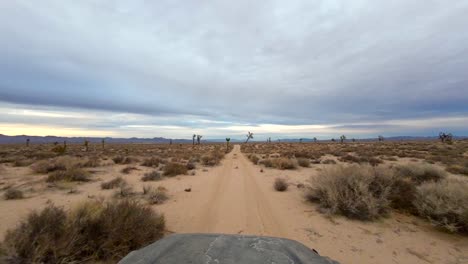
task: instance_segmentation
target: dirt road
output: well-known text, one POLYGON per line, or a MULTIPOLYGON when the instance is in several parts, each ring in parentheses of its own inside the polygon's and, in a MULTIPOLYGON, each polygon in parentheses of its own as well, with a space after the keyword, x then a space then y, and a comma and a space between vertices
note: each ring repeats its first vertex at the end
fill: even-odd
POLYGON ((179 197, 184 200, 163 206, 163 211, 169 218, 174 211, 184 212, 184 217, 177 219, 175 227, 178 231, 191 232, 243 234, 251 234, 275 236, 285 236, 284 223, 281 218, 272 208, 271 201, 265 193, 264 187, 259 180, 259 169, 254 167, 240 152, 240 146, 236 145, 223 161, 222 165, 211 170, 196 181, 190 181, 191 193, 186 193, 185 197, 179 197), (176 211, 174 207, 180 207, 176 211))

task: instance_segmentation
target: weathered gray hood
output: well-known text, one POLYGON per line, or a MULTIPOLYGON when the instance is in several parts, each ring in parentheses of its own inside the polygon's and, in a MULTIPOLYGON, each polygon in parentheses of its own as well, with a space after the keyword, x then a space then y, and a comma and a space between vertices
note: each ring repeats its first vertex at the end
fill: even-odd
POLYGON ((265 263, 272 264, 319 264, 338 263, 327 258, 319 256, 316 252, 296 241, 287 239, 267 237, 236 235, 208 234, 174 234, 158 241, 144 248, 132 252, 119 262, 121 264, 147 264, 154 263, 181 264, 185 263, 204 264, 216 264, 252 263, 259 264, 265 263))

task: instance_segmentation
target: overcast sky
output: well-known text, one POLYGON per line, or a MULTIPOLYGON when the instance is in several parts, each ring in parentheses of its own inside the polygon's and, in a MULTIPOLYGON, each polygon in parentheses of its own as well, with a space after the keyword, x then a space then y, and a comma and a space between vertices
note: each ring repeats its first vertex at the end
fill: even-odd
POLYGON ((237 1, 179 1, 53 0, 31 1, 0 1, 0 134, 56 135, 73 136, 154 137, 191 138, 192 133, 202 133, 206 138, 241 137, 250 130, 260 139, 267 137, 308 137, 329 138, 344 134, 355 138, 400 135, 436 135, 440 131, 448 131, 458 135, 468 135, 468 0, 404 0, 382 1, 371 0, 237 1))

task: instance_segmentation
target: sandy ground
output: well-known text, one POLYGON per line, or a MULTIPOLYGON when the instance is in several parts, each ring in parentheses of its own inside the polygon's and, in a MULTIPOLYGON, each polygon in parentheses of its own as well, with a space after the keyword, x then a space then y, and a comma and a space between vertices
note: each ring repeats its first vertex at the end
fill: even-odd
MULTIPOLYGON (((322 255, 328 256, 343 263, 468 263, 468 238, 439 231, 434 228, 426 221, 410 216, 395 214, 388 218, 377 222, 368 222, 353 221, 340 217, 327 217, 316 211, 317 207, 304 200, 302 190, 295 186, 299 183, 304 183, 324 165, 315 165, 311 168, 302 168, 292 171, 284 171, 263 168, 264 172, 260 172, 261 167, 254 165, 242 155, 238 144, 233 151, 227 155, 220 166, 208 169, 198 168, 195 176, 189 175, 170 178, 158 182, 144 183, 140 181, 141 174, 152 169, 142 167, 128 175, 123 175, 119 172, 123 167, 118 165, 96 168, 95 177, 104 180, 120 175, 133 185, 136 191, 140 191, 143 185, 165 186, 168 190, 172 199, 161 205, 152 207, 165 214, 167 221, 167 228, 170 232, 183 233, 216 233, 262 235, 289 238, 302 242, 307 246, 315 249, 322 255), (276 177, 285 177, 291 185, 287 192, 276 192, 273 188, 273 182, 276 177), (191 192, 184 192, 185 188, 191 188, 191 192)), ((21 179, 26 183, 36 181, 32 186, 31 198, 11 201, 0 200, 0 240, 7 229, 12 227, 31 210, 45 206, 49 200, 56 204, 68 207, 83 200, 112 195, 113 191, 104 191, 100 189, 101 180, 76 186, 77 194, 67 194, 68 190, 49 190, 44 183, 39 183, 43 176, 30 174, 21 179)), ((8 168, 8 176, 1 176, 3 181, 30 173, 27 168, 8 168)))

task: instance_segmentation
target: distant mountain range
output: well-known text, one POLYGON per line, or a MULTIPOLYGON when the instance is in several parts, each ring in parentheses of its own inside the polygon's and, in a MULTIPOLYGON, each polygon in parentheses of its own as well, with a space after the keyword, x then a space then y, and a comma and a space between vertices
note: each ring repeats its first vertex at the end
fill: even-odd
MULTIPOLYGON (((161 137, 149 138, 138 138, 134 137, 130 138, 92 137, 75 137, 37 136, 17 135, 19 136, 9 136, 0 134, 0 144, 23 143, 29 138, 31 143, 50 143, 67 141, 69 143, 82 143, 86 140, 92 143, 100 143, 104 138, 106 143, 169 143, 171 139, 161 137)), ((385 138, 386 141, 403 141, 426 140, 437 140, 438 136, 428 137, 400 136, 391 137, 385 138)), ((172 139, 172 143, 192 143, 192 139, 172 139)), ((225 142, 225 139, 208 139, 206 140, 202 140, 202 142, 225 142)), ((299 142, 298 138, 294 139, 279 139, 280 142, 299 142)), ((364 141, 366 142, 377 141, 377 138, 368 138, 366 139, 356 139, 361 142, 364 141)), ((302 142, 313 142, 313 139, 303 137, 302 142)), ((454 139, 468 139, 468 136, 455 136, 454 139)), ((232 143, 244 142, 244 140, 235 139, 231 139, 232 143)), ((252 142, 265 142, 265 140, 252 140, 252 142)), ((323 142, 332 141, 330 140, 317 140, 323 142)), ((272 139, 272 142, 278 142, 278 139, 272 139)), ((351 142, 351 137, 346 140, 351 142)), ((339 141, 339 137, 334 140, 339 141)))

